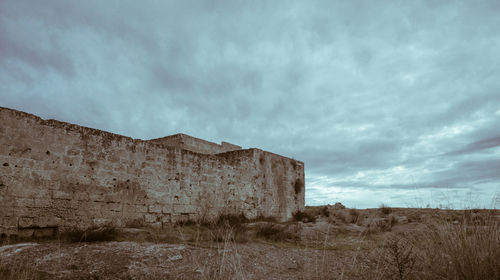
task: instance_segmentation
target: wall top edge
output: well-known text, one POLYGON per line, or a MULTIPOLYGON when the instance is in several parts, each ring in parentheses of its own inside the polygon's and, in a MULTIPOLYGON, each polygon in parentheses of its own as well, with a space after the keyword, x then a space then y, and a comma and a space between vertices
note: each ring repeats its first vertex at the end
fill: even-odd
MULTIPOLYGON (((177 149, 188 152, 208 156, 206 154, 194 152, 189 150, 173 147, 155 142, 154 140, 156 140, 168 137, 181 137, 185 136, 205 141, 210 143, 214 143, 208 141, 181 133, 171 135, 160 138, 152 139, 148 140, 138 139, 98 129, 92 128, 70 123, 52 119, 48 119, 46 120, 36 115, 13 109, 0 106, 0 113, 5 113, 26 119, 30 119, 38 123, 38 124, 51 127, 65 129, 63 130, 79 133, 83 135, 98 135, 113 140, 123 140, 132 142, 135 144, 142 143, 159 147, 171 149, 177 149)), ((210 156, 223 157, 242 154, 254 153, 255 151, 270 154, 285 159, 294 161, 303 165, 303 162, 298 160, 256 148, 249 148, 247 149, 242 149, 218 153, 210 156)))
POLYGON ((160 141, 166 139, 181 138, 181 139, 185 138, 190 139, 207 144, 218 147, 222 147, 225 145, 229 145, 233 147, 241 149, 243 147, 228 142, 222 141, 220 144, 196 137, 183 133, 178 133, 174 134, 158 138, 157 138, 146 140, 147 141, 155 142, 160 141))

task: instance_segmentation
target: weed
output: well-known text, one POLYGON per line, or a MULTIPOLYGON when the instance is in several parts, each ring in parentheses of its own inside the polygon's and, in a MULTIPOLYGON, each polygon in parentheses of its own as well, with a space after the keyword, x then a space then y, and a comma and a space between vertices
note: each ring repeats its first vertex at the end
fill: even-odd
POLYGON ((382 260, 385 265, 388 279, 394 279, 401 280, 408 279, 412 274, 414 270, 415 264, 417 259, 414 250, 413 246, 405 240, 401 238, 393 236, 386 241, 385 248, 386 253, 382 255, 382 260))
POLYGON ((67 232, 62 235, 62 238, 70 242, 90 242, 111 241, 115 241, 119 235, 119 231, 114 228, 99 228, 95 229, 91 229, 82 231, 77 231, 67 232))
POLYGON ((419 245, 423 255, 422 259, 424 268, 436 278, 449 279, 500 279, 500 224, 493 214, 484 214, 481 224, 469 219, 465 214, 461 221, 457 223, 451 223, 439 224, 430 229, 430 233, 424 236, 420 236, 419 245))
POLYGON ((49 279, 45 274, 38 271, 31 265, 20 259, 15 258, 8 263, 0 263, 0 279, 11 280, 42 280, 49 279))
POLYGON ((300 210, 293 214, 293 217, 296 222, 297 221, 306 222, 304 223, 314 222, 316 221, 316 217, 311 213, 306 211, 300 211, 300 210))
POLYGON ((271 241, 296 241, 301 239, 295 232, 289 231, 286 225, 269 223, 258 225, 256 233, 257 237, 265 239, 271 241))
POLYGON ((380 208, 379 206, 379 210, 380 210, 382 214, 387 215, 391 213, 392 213, 392 208, 384 204, 381 204, 380 208))
POLYGON ((357 209, 351 208, 353 209, 349 209, 349 214, 351 218, 350 221, 352 223, 356 223, 356 225, 359 221, 360 219, 360 213, 357 209))
POLYGON ((192 257, 197 269, 201 274, 201 279, 243 279, 243 274, 240 259, 234 237, 234 233, 230 228, 226 228, 222 236, 221 243, 217 243, 216 252, 212 257, 208 258, 206 256, 199 253, 193 255, 192 257))

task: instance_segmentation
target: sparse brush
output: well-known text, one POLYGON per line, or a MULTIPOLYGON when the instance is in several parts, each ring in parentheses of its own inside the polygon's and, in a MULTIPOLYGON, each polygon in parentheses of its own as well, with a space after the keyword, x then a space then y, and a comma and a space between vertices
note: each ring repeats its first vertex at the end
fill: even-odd
POLYGON ((216 243, 216 251, 212 258, 208 258, 204 255, 198 254, 194 254, 192 257, 198 272, 200 272, 201 279, 213 280, 234 279, 244 279, 242 269, 241 263, 234 237, 234 233, 230 227, 226 227, 221 239, 221 243, 216 243))
POLYGON ((257 237, 272 241, 294 241, 301 240, 297 233, 289 230, 286 225, 269 223, 258 226, 256 233, 257 237))
POLYGON ((432 274, 434 278, 449 279, 500 279, 500 224, 493 214, 486 214, 479 223, 469 219, 466 214, 461 221, 457 223, 447 223, 435 226, 427 236, 422 236, 419 244, 421 248, 425 270, 432 274))
POLYGON ((360 218, 360 213, 357 209, 351 208, 353 209, 349 209, 349 213, 351 220, 350 218, 350 222, 354 224, 354 223, 357 224, 359 222, 360 218))
POLYGON ((379 210, 383 213, 381 214, 387 215, 391 213, 392 213, 392 208, 384 204, 381 204, 380 208, 379 206, 379 210))
POLYGON ((45 274, 38 271, 31 265, 20 259, 15 258, 8 263, 0 263, 0 279, 7 280, 40 280, 49 279, 45 274))
POLYGON ((320 214, 325 217, 329 217, 330 213, 328 206, 325 206, 321 208, 321 212, 320 214))
POLYGON ((300 221, 305 223, 314 222, 316 221, 316 216, 314 215, 310 212, 304 211, 300 211, 300 210, 293 214, 294 221, 300 221))
POLYGON ((251 222, 271 222, 276 223, 278 222, 276 218, 277 217, 268 216, 268 217, 260 215, 258 216, 254 219, 251 220, 251 222))
POLYGON ((385 269, 384 272, 384 279, 390 279, 401 280, 410 279, 413 275, 414 270, 417 258, 413 245, 406 240, 400 237, 395 236, 391 236, 384 244, 384 250, 380 257, 385 269))
POLYGON ((235 215, 233 214, 221 214, 215 222, 209 225, 212 235, 212 240, 218 242, 223 242, 228 231, 231 231, 232 236, 235 242, 246 242, 247 240, 246 234, 247 228, 246 223, 250 222, 249 221, 244 214, 235 215))
POLYGON ((112 228, 98 228, 96 229, 92 229, 79 231, 75 231, 67 232, 62 235, 61 238, 70 242, 91 242, 110 241, 114 241, 118 238, 119 230, 112 228))

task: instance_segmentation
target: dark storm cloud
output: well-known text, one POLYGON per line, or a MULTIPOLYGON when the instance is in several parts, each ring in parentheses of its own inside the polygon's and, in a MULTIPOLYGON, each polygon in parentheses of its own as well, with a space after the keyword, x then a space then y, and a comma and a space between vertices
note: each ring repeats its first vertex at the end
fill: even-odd
POLYGON ((335 193, 360 197, 356 205, 372 205, 370 200, 374 195, 399 202, 408 189, 450 188, 459 191, 470 189, 486 195, 498 187, 498 151, 500 119, 500 65, 499 5, 497 1, 459 1, 449 2, 423 1, 380 3, 369 1, 290 1, 285 2, 273 1, 85 1, 76 3, 61 0, 48 3, 39 1, 0 1, 0 105, 27 111, 49 118, 54 118, 145 139, 181 132, 216 142, 227 141, 247 147, 257 147, 305 161, 308 187, 307 202, 316 203, 345 198, 335 193), (381 190, 394 190, 393 196, 382 195, 381 190))
POLYGON ((448 153, 448 155, 457 155, 471 153, 478 152, 492 148, 500 146, 500 136, 476 141, 467 145, 463 148, 453 152, 448 153))

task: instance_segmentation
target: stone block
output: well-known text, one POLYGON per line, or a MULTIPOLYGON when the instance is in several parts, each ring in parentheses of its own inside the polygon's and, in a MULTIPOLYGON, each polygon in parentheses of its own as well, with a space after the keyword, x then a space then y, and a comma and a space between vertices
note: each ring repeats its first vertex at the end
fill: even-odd
POLYGON ((52 199, 46 198, 35 198, 34 201, 34 207, 37 208, 47 208, 52 206, 52 199))
POLYGON ((16 216, 20 217, 21 216, 32 217, 36 216, 38 208, 26 207, 14 207, 13 210, 16 216))
POLYGON ((35 217, 34 220, 34 224, 39 227, 57 227, 61 224, 62 220, 61 218, 55 217, 35 217))
POLYGON ((70 149, 65 153, 69 156, 76 156, 80 155, 81 151, 77 149, 73 148, 71 149, 70 149))
POLYGON ((34 199, 32 198, 18 198, 16 199, 17 205, 17 207, 34 207, 34 199))
POLYGON ((34 229, 20 229, 17 231, 17 235, 22 238, 29 238, 33 237, 34 233, 34 229))
POLYGON ((162 222, 155 222, 149 225, 151 226, 151 227, 155 229, 161 229, 163 226, 162 222))
POLYGON ((161 213, 162 211, 162 206, 158 204, 153 204, 155 205, 149 205, 148 210, 149 213, 161 213))
POLYGON ((196 211, 196 209, 194 205, 184 204, 174 204, 173 207, 173 213, 179 214, 184 213, 195 213, 196 211))
POLYGON ((190 218, 189 215, 185 214, 172 214, 171 217, 171 221, 172 223, 183 222, 187 222, 189 219, 190 218))
POLYGON ((58 190, 54 190, 52 193, 52 198, 54 199, 67 200, 71 200, 73 197, 73 193, 71 192, 64 191, 58 190))
POLYGON ((24 186, 20 188, 16 188, 13 193, 17 196, 19 197, 28 198, 33 198, 37 197, 42 198, 50 198, 50 191, 46 190, 47 189, 42 189, 38 187, 34 187, 29 185, 24 185, 24 186))
POLYGON ((48 228, 40 228, 34 229, 34 237, 51 237, 56 235, 57 229, 55 228, 50 227, 48 228))
POLYGON ((174 203, 179 204, 189 204, 190 200, 188 199, 190 198, 185 195, 178 195, 174 196, 174 203))
POLYGON ((104 204, 104 202, 96 202, 92 201, 85 204, 88 208, 87 208, 88 210, 96 212, 101 211, 102 208, 104 204))
POLYGON ((123 204, 123 212, 127 213, 128 214, 132 213, 136 213, 136 206, 133 204, 123 204))
POLYGON ((99 202, 104 202, 105 200, 104 195, 103 193, 99 193, 95 192, 97 193, 89 193, 89 197, 90 201, 99 202))
POLYGON ((89 194, 84 192, 75 192, 74 195, 74 199, 80 201, 89 201, 90 199, 89 194))
POLYGON ((172 218, 170 214, 166 214, 161 217, 161 221, 162 223, 166 223, 167 224, 172 222, 172 218))
POLYGON ((0 201, 0 221, 3 215, 3 217, 6 217, 13 216, 14 212, 14 207, 10 206, 2 206, 3 201, 0 201))
POLYGON ((63 164, 67 166, 74 166, 75 159, 71 157, 67 156, 63 156, 62 161, 63 164))
POLYGON ((21 228, 27 228, 35 226, 34 222, 34 218, 32 217, 20 217, 18 221, 18 227, 21 228))
POLYGON ((162 213, 169 214, 173 212, 173 207, 170 203, 169 205, 163 205, 162 208, 162 213))
POLYGON ((148 209, 146 205, 140 204, 135 205, 136 207, 136 212, 139 213, 147 213, 148 211, 148 209))
POLYGON ((57 179, 53 179, 45 182, 45 184, 48 190, 58 190, 60 187, 61 183, 60 182, 65 179, 62 177, 61 176, 63 175, 62 172, 53 172, 50 177, 52 178, 53 176, 57 177, 57 179))
POLYGON ((103 227, 108 226, 112 224, 112 219, 106 218, 96 218, 92 220, 93 226, 98 227, 103 227))
POLYGON ((18 228, 18 218, 16 217, 4 217, 2 220, 3 227, 11 228, 14 227, 18 228))
POLYGON ((104 201, 107 202, 120 202, 122 199, 120 194, 116 193, 111 193, 109 194, 105 194, 104 197, 104 201))
POLYGON ((145 214, 144 217, 145 222, 149 224, 156 222, 157 222, 157 216, 155 215, 149 214, 145 214))
POLYGON ((109 211, 118 212, 122 211, 122 204, 120 203, 105 203, 103 207, 104 212, 105 211, 109 211))

